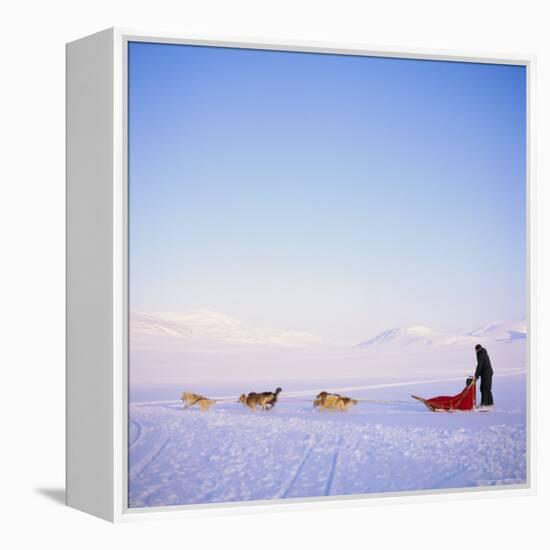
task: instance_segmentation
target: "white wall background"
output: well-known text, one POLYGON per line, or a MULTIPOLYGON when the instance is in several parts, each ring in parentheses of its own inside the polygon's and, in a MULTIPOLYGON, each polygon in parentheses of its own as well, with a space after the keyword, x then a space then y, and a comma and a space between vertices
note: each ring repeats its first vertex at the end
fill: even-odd
POLYGON ((548 214, 549 147, 550 47, 545 1, 401 0, 370 1, 228 0, 93 0, 21 0, 1 3, 0 88, 0 335, 1 397, 0 506, 4 514, 0 536, 8 548, 33 546, 88 549, 132 546, 137 548, 204 547, 242 548, 246 547, 280 548, 314 544, 342 548, 349 543, 361 548, 392 548, 400 545, 415 548, 450 537, 445 549, 470 547, 541 548, 550 539, 544 506, 549 504, 547 417, 549 408, 542 403, 548 391, 549 327, 548 316, 549 279, 548 214), (537 438, 540 488, 536 497, 511 497, 420 500, 414 504, 387 503, 342 510, 269 513, 114 526, 61 506, 64 477, 64 43, 112 25, 182 33, 264 38, 354 42, 383 46, 454 49, 479 53, 532 53, 538 55, 537 147, 538 151, 538 284, 537 315, 540 339, 538 351, 539 397, 537 438))

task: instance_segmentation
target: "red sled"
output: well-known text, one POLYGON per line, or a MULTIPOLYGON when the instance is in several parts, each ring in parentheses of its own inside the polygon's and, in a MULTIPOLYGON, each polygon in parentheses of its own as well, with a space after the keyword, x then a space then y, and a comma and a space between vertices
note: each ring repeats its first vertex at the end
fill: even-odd
POLYGON ((476 387, 474 378, 468 378, 466 382, 466 386, 462 392, 454 396, 440 396, 428 399, 426 399, 413 395, 410 396, 423 403, 432 411, 471 411, 475 410, 476 402, 476 387))

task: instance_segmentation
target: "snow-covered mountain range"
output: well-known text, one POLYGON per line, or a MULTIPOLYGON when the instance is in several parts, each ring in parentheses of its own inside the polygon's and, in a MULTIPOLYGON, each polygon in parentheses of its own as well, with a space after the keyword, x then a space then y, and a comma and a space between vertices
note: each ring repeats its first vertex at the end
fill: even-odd
POLYGON ((469 344, 470 345, 489 343, 507 343, 526 338, 526 321, 517 321, 517 322, 493 324, 473 330, 457 334, 438 332, 424 326, 399 327, 387 330, 370 339, 359 344, 358 347, 375 347, 389 345, 397 346, 424 345, 436 346, 469 344))
POLYGON ((148 313, 133 311, 130 315, 131 336, 138 339, 150 336, 169 337, 175 337, 182 341, 196 342, 205 341, 239 344, 250 344, 289 347, 308 347, 322 344, 323 340, 316 335, 306 332, 256 328, 248 326, 236 318, 220 313, 204 309, 199 309, 175 313, 148 313))
MULTIPOLYGON (((282 347, 309 348, 329 344, 323 338, 308 332, 258 328, 252 327, 231 316, 205 309, 199 309, 173 313, 149 313, 134 311, 130 313, 130 322, 131 336, 134 343, 156 337, 174 339, 183 344, 188 343, 213 342, 235 344, 249 344, 282 347)), ((425 326, 400 327, 386 330, 374 337, 358 344, 357 348, 375 348, 386 347, 470 345, 489 343, 508 343, 526 338, 526 321, 499 323, 456 334, 437 331, 425 326)))

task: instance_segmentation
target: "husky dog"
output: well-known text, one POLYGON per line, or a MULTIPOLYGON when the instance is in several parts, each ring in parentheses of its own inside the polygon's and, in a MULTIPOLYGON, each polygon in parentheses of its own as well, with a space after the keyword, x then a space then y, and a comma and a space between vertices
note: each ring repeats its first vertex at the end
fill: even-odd
POLYGON ((252 392, 247 395, 248 394, 242 394, 239 398, 239 402, 248 407, 255 412, 258 401, 259 394, 255 393, 256 392, 252 392))
POLYGON ((206 398, 206 397, 190 392, 183 392, 181 398, 184 403, 184 409, 188 408, 196 404, 199 406, 202 411, 207 411, 215 402, 215 400, 206 398))
POLYGON ((319 407, 320 410, 330 410, 347 411, 351 405, 356 405, 359 401, 338 394, 334 394, 324 391, 319 393, 313 403, 313 407, 319 407))
POLYGON ((279 387, 273 392, 264 392, 260 393, 252 392, 247 395, 243 393, 239 398, 239 402, 246 406, 252 410, 255 411, 258 405, 262 410, 267 410, 272 408, 276 403, 278 399, 278 395, 283 390, 279 387))

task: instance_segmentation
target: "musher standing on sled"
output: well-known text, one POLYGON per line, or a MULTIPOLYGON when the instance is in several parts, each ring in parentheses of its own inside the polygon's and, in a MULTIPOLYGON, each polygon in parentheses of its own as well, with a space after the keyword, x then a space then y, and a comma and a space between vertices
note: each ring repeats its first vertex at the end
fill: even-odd
POLYGON ((478 343, 475 347, 477 358, 477 365, 475 375, 476 380, 481 378, 480 390, 481 392, 481 406, 493 406, 494 404, 493 397, 491 389, 492 385, 493 370, 491 364, 491 362, 486 349, 479 344, 478 343))

